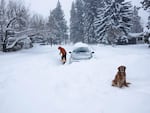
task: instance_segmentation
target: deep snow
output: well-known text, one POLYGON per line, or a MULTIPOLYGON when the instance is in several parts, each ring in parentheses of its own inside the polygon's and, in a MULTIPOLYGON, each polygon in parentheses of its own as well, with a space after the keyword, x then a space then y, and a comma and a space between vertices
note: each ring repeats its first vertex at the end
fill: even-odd
MULTIPOLYGON (((36 45, 33 49, 18 51, 19 52, 4 53, 0 52, 0 113, 150 113, 150 49, 145 45, 114 46, 116 47, 101 45, 97 45, 91 46, 95 52, 94 57, 90 60, 79 62, 75 62, 70 65, 68 61, 65 65, 61 65, 60 60, 59 52, 56 45, 52 47, 48 46, 40 46, 36 45), (114 78, 117 71, 117 67, 124 64, 127 68, 126 72, 127 74, 127 81, 132 83, 129 88, 124 88, 122 89, 111 86, 111 82, 114 78)), ((72 45, 63 46, 68 52, 72 49, 72 45)), ((69 52, 67 57, 69 60, 69 52)))

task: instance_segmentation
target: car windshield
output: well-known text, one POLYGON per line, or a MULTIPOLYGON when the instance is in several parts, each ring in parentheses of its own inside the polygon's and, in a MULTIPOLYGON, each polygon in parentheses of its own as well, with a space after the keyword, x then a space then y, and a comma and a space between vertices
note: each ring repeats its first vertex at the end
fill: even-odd
POLYGON ((73 52, 78 53, 85 52, 89 52, 89 49, 86 47, 80 47, 74 50, 73 51, 73 52))

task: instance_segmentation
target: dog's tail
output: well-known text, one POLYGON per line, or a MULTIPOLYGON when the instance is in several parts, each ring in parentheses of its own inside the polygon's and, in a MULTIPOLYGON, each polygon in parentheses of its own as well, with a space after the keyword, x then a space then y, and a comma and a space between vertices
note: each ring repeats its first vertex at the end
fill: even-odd
POLYGON ((126 84, 128 85, 132 83, 128 82, 126 84))
POLYGON ((132 84, 130 82, 126 82, 124 85, 127 87, 129 87, 129 84, 132 84))

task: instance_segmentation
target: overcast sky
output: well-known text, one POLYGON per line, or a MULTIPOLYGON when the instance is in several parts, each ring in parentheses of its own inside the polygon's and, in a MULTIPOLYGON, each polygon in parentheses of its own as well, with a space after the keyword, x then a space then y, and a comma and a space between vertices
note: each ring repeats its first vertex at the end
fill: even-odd
MULTIPOLYGON (((24 1, 30 8, 31 12, 36 13, 38 13, 44 16, 44 17, 48 17, 49 15, 50 10, 53 10, 56 6, 58 0, 24 0, 24 1)), ((61 4, 62 8, 64 11, 65 17, 67 20, 68 22, 70 17, 70 16, 69 12, 70 14, 71 5, 73 0, 59 0, 61 4)))

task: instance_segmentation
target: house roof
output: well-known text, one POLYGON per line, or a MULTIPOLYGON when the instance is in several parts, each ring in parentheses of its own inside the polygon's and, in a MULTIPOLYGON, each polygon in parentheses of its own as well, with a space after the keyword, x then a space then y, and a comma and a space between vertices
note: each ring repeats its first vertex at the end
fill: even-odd
POLYGON ((143 32, 139 33, 130 33, 128 34, 129 38, 138 38, 143 36, 143 32))

